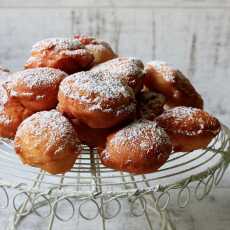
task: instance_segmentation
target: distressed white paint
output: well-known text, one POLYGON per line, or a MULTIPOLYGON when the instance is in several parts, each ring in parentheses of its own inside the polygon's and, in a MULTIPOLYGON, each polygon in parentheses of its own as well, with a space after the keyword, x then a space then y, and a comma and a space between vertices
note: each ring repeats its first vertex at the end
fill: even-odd
MULTIPOLYGON (((0 63, 14 70, 23 68, 23 64, 29 55, 29 51, 33 43, 45 37, 60 36, 67 36, 77 33, 95 35, 110 41, 113 46, 121 55, 141 57, 145 62, 155 58, 165 60, 177 66, 188 75, 191 80, 204 97, 206 109, 216 115, 223 122, 230 126, 230 103, 229 99, 230 81, 230 1, 206 0, 169 0, 165 1, 155 0, 124 0, 120 1, 110 0, 82 0, 78 1, 72 0, 44 0, 38 1, 32 0, 28 1, 22 0, 0 0, 0 63)), ((230 223, 229 215, 230 207, 230 169, 214 195, 200 204, 193 202, 191 206, 184 211, 173 208, 176 216, 175 220, 179 230, 228 230, 230 223), (210 214, 206 215, 208 209, 210 214)), ((109 229, 140 229, 144 224, 143 220, 135 221, 131 218, 127 224, 127 212, 118 220, 108 222, 109 229)), ((33 221, 29 220, 23 224, 23 230, 32 229, 40 229, 47 225, 40 220, 33 221)), ((95 224, 83 222, 78 223, 79 229, 91 230, 95 228, 95 224)), ((4 225, 4 215, 1 211, 0 223, 4 225)), ((66 229, 72 229, 72 223, 64 225, 66 229)), ((54 229, 58 230, 59 222, 54 229)))
POLYGON ((32 45, 35 41, 43 39, 44 37, 61 36, 66 36, 70 35, 71 31, 71 16, 69 10, 62 9, 56 10, 49 9, 45 11, 41 9, 26 10, 20 9, 1 9, 0 12, 0 63, 13 69, 18 69, 23 68, 23 65, 27 58, 30 54, 30 50, 32 45))
MULTIPOLYGON (((230 105, 228 102, 228 94, 229 88, 227 83, 230 72, 230 65, 228 65, 230 58, 230 10, 227 10, 222 7, 217 9, 189 9, 191 8, 182 9, 177 7, 165 8, 163 6, 154 8, 114 8, 110 7, 106 8, 60 8, 56 9, 32 8, 18 8, 0 8, 0 63, 14 69, 20 69, 28 56, 31 45, 36 41, 45 37, 58 36, 67 36, 73 33, 82 33, 95 35, 110 41, 112 45, 120 54, 139 57, 145 61, 148 61, 154 58, 165 60, 176 65, 186 73, 204 97, 206 104, 206 109, 216 115, 225 123, 230 124, 229 116, 230 112, 230 105)), ((147 0, 146 3, 151 4, 147 0)))

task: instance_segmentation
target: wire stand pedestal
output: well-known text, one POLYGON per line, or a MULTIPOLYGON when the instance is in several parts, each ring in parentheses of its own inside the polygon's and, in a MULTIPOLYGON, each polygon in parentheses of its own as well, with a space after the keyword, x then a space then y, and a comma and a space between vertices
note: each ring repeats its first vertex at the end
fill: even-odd
POLYGON ((20 161, 14 152, 13 144, 8 140, 4 139, 0 139, 0 209, 13 209, 13 213, 9 222, 8 230, 15 230, 19 226, 22 219, 30 214, 34 214, 42 218, 49 220, 48 230, 53 229, 55 221, 67 222, 76 217, 91 221, 100 216, 102 221, 102 230, 106 229, 107 221, 116 217, 121 213, 123 207, 122 202, 128 203, 129 211, 133 217, 144 216, 148 227, 143 229, 157 230, 175 230, 176 228, 172 222, 167 208, 174 194, 178 206, 184 208, 189 204, 190 198, 193 194, 197 200, 201 200, 211 192, 212 188, 220 182, 230 161, 230 132, 227 127, 223 126, 219 134, 206 149, 194 151, 190 153, 178 153, 172 154, 168 161, 157 172, 144 175, 135 175, 115 171, 106 167, 101 164, 96 150, 83 145, 83 151, 80 158, 76 162, 72 170, 64 175, 50 175, 45 172, 38 169, 22 165, 20 161), (66 213, 63 217, 60 206, 65 202, 66 213), (44 207, 46 207, 45 213, 40 210, 44 207), (11 190, 15 192, 11 196, 11 190), (152 214, 158 218, 152 218, 152 214))

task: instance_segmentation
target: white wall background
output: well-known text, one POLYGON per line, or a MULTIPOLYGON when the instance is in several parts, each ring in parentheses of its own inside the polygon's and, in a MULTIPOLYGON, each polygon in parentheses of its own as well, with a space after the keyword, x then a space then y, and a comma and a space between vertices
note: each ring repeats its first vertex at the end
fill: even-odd
MULTIPOLYGON (((178 66, 191 80, 204 97, 206 110, 214 114, 223 122, 230 126, 230 0, 224 0, 169 0, 165 1, 155 0, 94 0, 48 0, 27 0, 0 0, 0 64, 15 70, 22 69, 25 61, 29 55, 32 44, 38 40, 49 37, 58 36, 68 36, 78 33, 93 35, 109 41, 117 52, 128 56, 136 56, 146 61, 154 59, 161 59, 178 66)), ((221 201, 213 207, 213 216, 208 224, 206 218, 199 217, 195 208, 188 210, 182 222, 192 220, 193 224, 189 229, 194 230, 208 229, 213 230, 225 230, 229 229, 230 220, 227 214, 230 210, 230 182, 229 173, 215 192, 214 198, 225 199, 227 203, 221 201), (214 213, 214 208, 220 211, 214 213), (213 222, 216 216, 217 222, 213 222)))
POLYGON ((30 0, 0 0, 0 64, 5 65, 10 68, 16 70, 21 68, 29 54, 32 44, 38 40, 49 37, 58 36, 69 36, 76 33, 91 34, 110 41, 115 50, 123 55, 140 57, 145 61, 156 59, 161 59, 176 65, 186 73, 204 97, 206 109, 218 116, 221 121, 230 125, 230 105, 229 101, 230 77, 230 1, 204 0, 170 0, 164 1, 140 0, 124 0, 120 1, 94 0, 58 0, 42 0, 38 1, 30 0))

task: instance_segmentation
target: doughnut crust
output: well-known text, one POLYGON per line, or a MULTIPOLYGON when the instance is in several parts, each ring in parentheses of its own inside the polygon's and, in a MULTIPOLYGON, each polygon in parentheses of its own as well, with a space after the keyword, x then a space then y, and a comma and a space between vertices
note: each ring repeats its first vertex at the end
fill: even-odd
POLYGON ((32 111, 29 110, 22 105, 16 100, 11 97, 10 94, 10 89, 9 82, 0 82, 0 135, 1 137, 12 138, 14 137, 17 129, 20 124, 24 119, 32 114, 32 111))
POLYGON ((168 136, 162 128, 158 127, 156 123, 152 121, 143 120, 139 120, 112 134, 108 136, 107 140, 106 147, 100 154, 101 162, 106 166, 112 168, 116 170, 128 172, 136 174, 141 174, 154 172, 164 164, 167 160, 172 150, 172 146, 168 136))
POLYGON ((59 85, 62 80, 67 76, 64 72, 56 69, 44 67, 40 68, 29 69, 12 74, 12 88, 11 95, 17 100, 25 107, 35 112, 44 110, 48 110, 54 108, 57 104, 57 97, 59 85))
POLYGON ((87 72, 80 72, 67 77, 61 82, 58 95, 58 109, 67 115, 75 118, 93 128, 110 128, 134 117, 136 110, 136 104, 135 97, 131 88, 122 83, 120 80, 112 77, 110 72, 102 71, 104 72, 96 71, 98 72, 89 71, 87 72))
POLYGON ((78 39, 62 38, 49 38, 38 42, 34 44, 32 48, 31 57, 26 61, 25 68, 49 67, 62 70, 67 73, 70 74, 80 71, 85 70, 89 68, 94 59, 93 55, 80 43, 78 39))
POLYGON ((137 104, 138 102, 137 111, 137 117, 138 119, 142 119, 153 120, 164 111, 164 108, 163 108, 166 101, 165 97, 161 94, 149 91, 150 90, 145 89, 145 90, 139 93, 137 97, 137 104))
POLYGON ((104 62, 117 57, 117 54, 113 51, 111 47, 107 42, 93 38, 93 37, 77 35, 75 35, 74 38, 78 39, 81 43, 81 44, 85 45, 86 49, 94 56, 94 60, 93 65, 96 65, 104 62))
POLYGON ((190 81, 178 70, 173 68, 164 62, 160 61, 153 61, 146 64, 145 70, 146 72, 144 83, 148 88, 154 91, 161 93, 165 95, 167 99, 167 107, 169 108, 177 106, 182 106, 193 107, 203 109, 203 100, 199 94, 192 85, 190 81))
POLYGON ((81 122, 80 122, 76 119, 72 119, 71 121, 76 131, 80 141, 90 147, 95 147, 104 148, 105 146, 107 136, 120 128, 117 127, 113 128, 91 128, 85 124, 81 122))
POLYGON ((144 66, 141 60, 129 57, 120 57, 113 59, 96 66, 91 69, 91 70, 96 71, 108 71, 112 73, 112 76, 119 79, 133 89, 135 94, 136 94, 142 89, 144 77, 144 66))
POLYGON ((74 164, 77 158, 80 153, 80 148, 79 141, 77 137, 76 133, 71 123, 63 116, 59 112, 55 110, 47 111, 38 112, 23 121, 19 127, 16 134, 15 139, 15 148, 16 152, 20 157, 24 163, 36 167, 38 167, 52 174, 64 173, 70 170, 74 164))
POLYGON ((190 107, 186 107, 180 106, 182 107, 177 107, 167 110, 162 114, 158 117, 156 119, 157 124, 165 130, 169 136, 173 145, 174 151, 178 151, 187 152, 197 149, 201 149, 206 147, 215 136, 220 132, 221 126, 218 120, 214 117, 210 115, 206 112, 202 110, 190 107))

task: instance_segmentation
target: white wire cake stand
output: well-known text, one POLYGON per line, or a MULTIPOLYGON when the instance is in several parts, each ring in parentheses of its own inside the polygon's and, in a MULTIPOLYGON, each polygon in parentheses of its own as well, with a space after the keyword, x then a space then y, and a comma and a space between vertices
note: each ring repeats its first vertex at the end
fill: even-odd
POLYGON ((220 182, 230 161, 230 131, 226 126, 222 126, 221 132, 213 140, 206 149, 194 151, 190 153, 178 153, 172 154, 168 161, 156 172, 144 175, 135 175, 120 172, 107 168, 101 164, 96 150, 83 145, 83 150, 81 156, 76 162, 71 171, 63 175, 51 175, 36 168, 23 165, 15 153, 12 141, 4 139, 0 139, 0 209, 9 209, 13 212, 9 222, 8 230, 14 230, 20 225, 20 221, 25 217, 29 215, 34 214, 49 221, 48 230, 54 229, 54 221, 60 221, 65 222, 69 221, 75 217, 87 220, 92 221, 98 217, 102 218, 102 230, 107 229, 106 222, 111 219, 117 217, 122 210, 122 201, 126 200, 128 203, 130 215, 137 217, 141 216, 145 217, 147 226, 143 229, 152 229, 171 230, 176 228, 172 223, 167 207, 172 197, 172 194, 176 194, 175 198, 178 206, 182 208, 188 205, 192 194, 197 200, 201 200, 210 193, 213 187, 220 182), (63 201, 67 211, 63 214, 63 201), (46 207, 46 212, 41 212, 41 207, 46 207), (151 218, 151 211, 158 218, 151 218), (11 190, 15 192, 11 196, 11 190), (86 208, 90 205, 91 208, 86 208))

